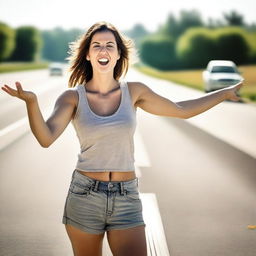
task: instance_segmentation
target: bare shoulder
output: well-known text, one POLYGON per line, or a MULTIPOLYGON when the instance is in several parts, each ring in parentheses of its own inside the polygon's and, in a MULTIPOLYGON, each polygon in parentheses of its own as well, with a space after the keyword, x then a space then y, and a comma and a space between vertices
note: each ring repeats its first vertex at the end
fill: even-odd
POLYGON ((69 88, 64 91, 59 95, 58 100, 59 101, 70 104, 76 106, 78 101, 78 94, 76 90, 74 89, 76 88, 69 88))
POLYGON ((141 99, 143 94, 151 90, 148 86, 140 82, 127 82, 130 93, 133 99, 134 105, 136 105, 141 99))
POLYGON ((127 82, 127 83, 129 87, 130 90, 130 88, 137 91, 148 89, 149 87, 144 84, 140 82, 127 82))

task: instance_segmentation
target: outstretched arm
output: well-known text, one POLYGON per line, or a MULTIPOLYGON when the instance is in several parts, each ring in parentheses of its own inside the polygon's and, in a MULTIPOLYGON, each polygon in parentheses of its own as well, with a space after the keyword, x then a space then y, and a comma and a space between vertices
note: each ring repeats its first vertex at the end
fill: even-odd
POLYGON ((56 101, 53 112, 46 122, 45 121, 40 110, 38 103, 37 96, 32 92, 28 91, 24 91, 20 83, 16 81, 16 90, 6 85, 1 89, 6 92, 10 95, 18 98, 24 101, 26 104, 29 121, 30 126, 33 133, 36 138, 42 147, 49 147, 60 135, 64 130, 70 121, 75 107, 74 100, 71 98, 75 96, 76 91, 66 91, 61 94, 56 101))
POLYGON ((189 100, 177 102, 175 103, 170 100, 159 95, 155 93, 148 87, 142 84, 138 84, 137 90, 139 91, 136 106, 137 106, 150 113, 157 115, 173 117, 182 118, 186 119, 197 115, 204 112, 209 109, 223 101, 226 100, 238 101, 240 99, 237 95, 238 90, 242 87, 243 82, 239 82, 241 83, 210 93, 206 94, 206 95, 196 99, 189 100))

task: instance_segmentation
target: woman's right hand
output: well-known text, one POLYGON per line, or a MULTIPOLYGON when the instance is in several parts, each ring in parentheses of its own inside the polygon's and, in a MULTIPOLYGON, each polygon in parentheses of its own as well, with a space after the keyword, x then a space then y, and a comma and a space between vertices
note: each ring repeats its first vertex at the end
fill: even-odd
POLYGON ((16 97, 28 103, 35 101, 37 96, 36 95, 36 94, 30 91, 24 91, 20 83, 21 82, 15 82, 16 86, 17 90, 16 90, 12 88, 7 85, 4 85, 1 89, 10 95, 14 97, 16 97))

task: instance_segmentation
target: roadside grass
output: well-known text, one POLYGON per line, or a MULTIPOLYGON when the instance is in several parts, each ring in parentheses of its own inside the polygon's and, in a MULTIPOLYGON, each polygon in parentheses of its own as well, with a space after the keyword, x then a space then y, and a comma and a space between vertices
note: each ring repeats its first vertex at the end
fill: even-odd
MULTIPOLYGON (((202 73, 203 69, 193 70, 169 71, 161 71, 147 66, 145 65, 139 64, 134 66, 137 70, 148 75, 158 78, 163 79, 170 81, 200 90, 204 92, 204 84, 202 78, 202 73)), ((256 65, 248 65, 246 66, 239 66, 238 68, 245 80, 244 85, 241 89, 240 93, 242 98, 246 101, 256 101, 256 65)))
POLYGON ((256 65, 249 65, 247 66, 239 66, 239 70, 242 74, 241 75, 245 78, 244 85, 241 90, 241 96, 249 99, 255 102, 256 102, 256 65))
POLYGON ((2 62, 4 63, 0 63, 0 73, 5 73, 10 72, 21 71, 30 70, 41 69, 48 68, 49 64, 48 62, 2 62))

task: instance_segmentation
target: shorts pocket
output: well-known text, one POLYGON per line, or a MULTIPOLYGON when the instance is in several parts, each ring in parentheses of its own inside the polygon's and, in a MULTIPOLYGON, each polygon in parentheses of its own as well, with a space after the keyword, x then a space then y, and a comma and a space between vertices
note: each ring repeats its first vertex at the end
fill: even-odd
POLYGON ((86 196, 90 194, 91 186, 92 185, 86 184, 88 185, 83 185, 76 183, 71 183, 69 190, 70 193, 75 195, 78 196, 86 196))
POLYGON ((126 191, 125 194, 126 199, 129 201, 136 202, 136 201, 140 201, 140 196, 138 191, 126 191))

